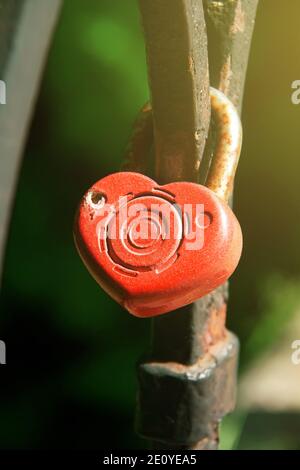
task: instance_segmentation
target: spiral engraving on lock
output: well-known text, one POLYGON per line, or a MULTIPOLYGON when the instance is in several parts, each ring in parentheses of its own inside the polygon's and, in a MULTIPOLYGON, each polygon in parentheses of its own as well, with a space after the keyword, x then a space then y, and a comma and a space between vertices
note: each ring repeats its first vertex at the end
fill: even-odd
POLYGON ((124 198, 111 211, 112 215, 102 222, 98 228, 99 246, 100 250, 104 251, 119 268, 124 269, 124 274, 128 274, 129 269, 136 273, 151 270, 160 272, 164 268, 168 267, 176 260, 178 248, 182 240, 183 228, 181 213, 175 203, 175 199, 165 198, 160 195, 155 195, 155 189, 153 194, 137 195, 128 200, 124 198))

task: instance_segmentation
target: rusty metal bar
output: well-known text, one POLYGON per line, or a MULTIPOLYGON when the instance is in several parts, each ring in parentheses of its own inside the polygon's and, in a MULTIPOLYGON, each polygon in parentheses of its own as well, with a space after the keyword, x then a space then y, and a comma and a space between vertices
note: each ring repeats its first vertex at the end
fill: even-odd
POLYGON ((0 105, 0 194, 0 284, 5 247, 11 212, 23 148, 35 100, 42 71, 53 30, 57 20, 62 0, 0 0, 0 78, 5 81, 6 85, 7 96, 5 105, 0 105))
POLYGON ((197 181, 199 168, 209 127, 210 113, 208 65, 204 16, 201 2, 197 0, 158 0, 139 0, 145 36, 154 126, 154 140, 156 168, 156 177, 161 184, 171 181, 197 181))
POLYGON ((203 0, 207 29, 209 48, 209 62, 210 84, 224 93, 236 107, 241 111, 243 98, 244 87, 255 20, 258 0, 203 0))
MULTIPOLYGON (((153 113, 154 141, 156 166, 154 175, 162 183, 179 180, 197 181, 200 164, 209 128, 210 110, 207 45, 205 23, 202 4, 199 0, 179 0, 155 1, 140 0, 140 5, 144 27, 153 113)), ((216 427, 207 413, 208 406, 198 399, 199 395, 211 396, 217 409, 218 405, 214 399, 213 389, 215 388, 214 378, 210 381, 199 380, 201 365, 195 367, 193 381, 188 372, 190 366, 197 364, 198 360, 205 356, 209 342, 224 335, 224 314, 224 305, 219 305, 219 301, 208 296, 205 308, 199 308, 198 303, 187 306, 171 314, 155 318, 153 322, 151 353, 147 361, 140 365, 138 372, 140 386, 138 403, 137 426, 140 433, 153 440, 153 446, 160 448, 191 448, 214 447, 216 427), (216 320, 209 330, 208 323, 212 317, 216 320)), ((207 373, 213 377, 216 361, 207 364, 207 373)), ((232 397, 230 391, 225 408, 231 408, 232 397)))
MULTIPOLYGON (((154 0, 150 2, 146 0, 139 1, 144 29, 153 113, 155 160, 155 176, 160 183, 181 180, 197 181, 199 168, 209 127, 210 109, 207 45, 203 9, 200 0, 154 0)), ((186 306, 184 310, 157 318, 153 322, 151 358, 156 361, 173 361, 185 364, 193 364, 203 352, 203 346, 196 339, 203 322, 192 306, 186 306)))
MULTIPOLYGON (((205 15, 207 30, 209 49, 209 62, 210 84, 224 93, 238 110, 241 115, 245 82, 252 37, 258 3, 258 0, 222 0, 218 1, 210 0, 203 0, 204 11, 205 15)), ((215 149, 215 141, 214 126, 211 126, 210 134, 201 165, 199 182, 203 184, 206 180, 212 156, 215 149)))
MULTIPOLYGON (((218 420, 233 408, 235 399, 235 375, 238 346, 236 338, 225 330, 225 322, 227 295, 227 286, 223 286, 210 295, 187 307, 155 319, 153 323, 152 346, 148 359, 139 366, 138 430, 143 435, 154 440, 157 448, 176 448, 207 449, 216 448, 218 440, 218 420)), ((201 157, 185 144, 182 132, 176 133, 176 123, 182 130, 181 94, 173 101, 176 87, 180 87, 172 61, 176 60, 176 48, 168 47, 169 34, 174 42, 174 31, 180 31, 177 21, 189 26, 194 22, 189 22, 179 14, 190 12, 189 7, 198 7, 202 2, 165 2, 163 6, 157 1, 140 0, 146 41, 154 120, 154 130, 156 157, 156 175, 164 182, 170 179, 197 179, 195 172, 201 157), (175 115, 171 126, 163 121, 168 119, 167 109, 175 115), (164 75, 161 88, 159 84, 161 70, 164 75), (170 156, 175 150, 175 157, 171 161, 170 156), (163 136, 166 130, 166 139, 164 143, 163 136), (174 149, 174 141, 178 147, 174 149)), ((242 95, 257 2, 251 0, 214 2, 204 1, 206 18, 209 23, 208 33, 210 62, 213 85, 229 95, 234 103, 241 109, 242 95)), ((142 139, 143 127, 147 128, 148 142, 151 137, 151 129, 145 123, 150 115, 149 108, 143 116, 143 125, 137 127, 138 145, 132 145, 128 155, 133 162, 134 147, 138 147, 141 161, 148 150, 142 151, 142 139)), ((201 168, 205 180, 215 142, 213 134, 201 168)), ((193 124, 193 105, 186 99, 184 119, 193 124)), ((203 46, 193 51, 197 58, 202 57, 202 66, 207 55, 204 38, 203 46)), ((190 28, 188 35, 199 34, 199 26, 205 39, 205 26, 202 18, 196 31, 190 28)), ((206 123, 207 111, 201 102, 197 115, 206 123)), ((202 87, 207 85, 207 73, 202 73, 202 87)), ((194 83, 186 82, 193 97, 194 83)), ((181 57, 176 64, 186 64, 187 60, 181 57)), ((184 54, 188 51, 178 47, 178 52, 184 54)), ((194 63, 194 56, 188 55, 189 59, 194 63)))

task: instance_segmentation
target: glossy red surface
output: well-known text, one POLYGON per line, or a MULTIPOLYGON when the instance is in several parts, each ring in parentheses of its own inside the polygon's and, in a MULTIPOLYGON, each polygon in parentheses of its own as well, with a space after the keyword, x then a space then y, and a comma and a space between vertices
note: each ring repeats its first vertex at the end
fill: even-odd
POLYGON ((178 182, 159 187, 156 182, 140 174, 127 172, 112 174, 102 179, 90 188, 81 201, 76 217, 74 234, 77 248, 87 268, 102 288, 131 313, 140 317, 148 317, 162 314, 188 304, 205 295, 226 281, 236 268, 241 254, 242 246, 242 235, 239 223, 229 206, 216 196, 212 191, 201 185, 185 182, 178 182))

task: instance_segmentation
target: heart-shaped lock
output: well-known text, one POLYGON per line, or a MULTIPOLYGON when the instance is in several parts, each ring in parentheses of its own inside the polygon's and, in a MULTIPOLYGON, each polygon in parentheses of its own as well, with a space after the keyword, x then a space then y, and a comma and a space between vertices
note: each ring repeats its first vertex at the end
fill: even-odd
POLYGON ((75 223, 75 242, 82 259, 92 275, 105 291, 134 315, 141 317, 155 316, 175 309, 192 302, 208 293, 226 281, 236 268, 241 254, 242 244, 242 235, 239 223, 229 206, 208 188, 194 183, 184 182, 177 182, 161 186, 151 179, 141 174, 129 172, 120 172, 108 176, 100 180, 87 191, 80 204, 75 223))

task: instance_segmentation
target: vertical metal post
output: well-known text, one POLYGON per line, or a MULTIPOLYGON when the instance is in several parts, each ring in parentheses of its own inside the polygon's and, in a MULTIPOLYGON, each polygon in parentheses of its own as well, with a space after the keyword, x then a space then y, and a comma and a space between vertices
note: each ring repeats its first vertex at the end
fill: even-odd
POLYGON ((6 104, 0 104, 0 193, 0 284, 6 239, 10 221, 10 216, 23 148, 42 72, 51 38, 61 6, 63 0, 0 0, 0 79, 6 82, 6 104))
MULTIPOLYGON (((223 286, 205 298, 169 314, 154 319, 153 324, 151 351, 146 361, 142 362, 138 367, 139 385, 137 423, 138 432, 152 440, 156 448, 169 448, 212 449, 218 446, 218 421, 233 408, 235 400, 235 384, 238 344, 236 338, 225 329, 227 286, 223 286)), ((201 159, 207 135, 210 115, 208 93, 209 82, 207 68, 206 28, 201 0, 139 0, 144 27, 153 113, 153 118, 156 176, 160 183, 182 180, 198 181, 201 159)), ((212 84, 227 94, 236 105, 240 107, 257 2, 253 0, 244 0, 216 2, 204 0, 206 20, 209 24, 208 35, 212 84)), ((149 125, 143 125, 140 129, 147 128, 148 143, 150 134, 149 125)), ((205 158, 209 164, 210 150, 205 158)))

